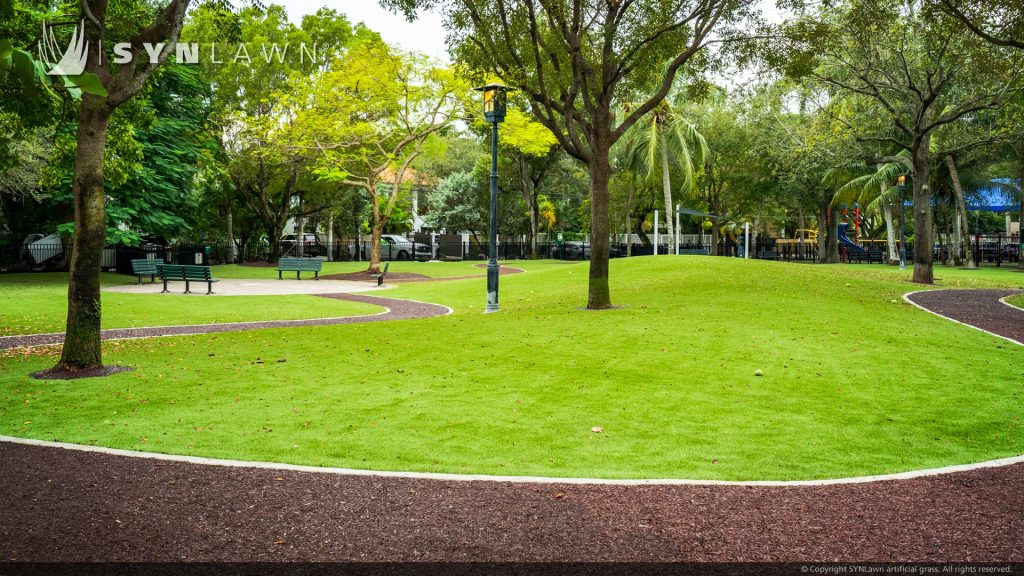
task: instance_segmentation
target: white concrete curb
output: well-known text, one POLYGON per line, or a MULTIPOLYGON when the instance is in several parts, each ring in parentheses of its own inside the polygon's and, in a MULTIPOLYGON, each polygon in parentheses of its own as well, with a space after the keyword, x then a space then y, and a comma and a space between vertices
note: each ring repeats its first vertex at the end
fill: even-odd
POLYGON ((202 465, 343 475, 365 477, 420 479, 443 481, 480 481, 512 483, 634 486, 751 486, 774 487, 824 486, 912 479, 1024 463, 1023 455, 970 464, 958 465, 890 474, 836 479, 784 481, 743 481, 664 479, 616 479, 521 476, 502 476, 466 474, 382 471, 298 465, 268 462, 246 461, 153 453, 14 437, 0 435, 0 442, 24 445, 64 449, 126 457, 142 458, 202 465))
MULTIPOLYGON (((942 290, 920 290, 910 292, 903 295, 903 299, 912 305, 924 311, 939 317, 961 325, 966 326, 995 337, 1005 340, 1014 344, 1024 346, 1024 343, 1005 336, 1000 335, 971 324, 967 323, 945 316, 916 303, 908 297, 920 293, 927 292, 944 291, 942 290)), ((1016 307, 1005 302, 1003 303, 1007 305, 1016 308, 1016 307)))
POLYGON ((1020 294, 1015 294, 1017 295, 1012 295, 1006 296, 1000 299, 999 298, 999 302, 1014 309, 1024 312, 1024 308, 1015 305, 1009 302, 1008 299, 1015 296, 1020 296, 1020 294))

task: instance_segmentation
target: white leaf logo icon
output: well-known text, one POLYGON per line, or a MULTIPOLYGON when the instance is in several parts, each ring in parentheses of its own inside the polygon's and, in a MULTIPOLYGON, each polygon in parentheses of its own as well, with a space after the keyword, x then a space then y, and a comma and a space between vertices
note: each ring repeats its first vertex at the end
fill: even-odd
POLYGON ((67 49, 63 52, 59 51, 59 46, 51 28, 43 22, 43 38, 40 44, 40 59, 49 69, 46 73, 50 75, 59 75, 74 76, 84 73, 88 52, 88 44, 85 40, 85 23, 83 18, 80 24, 74 31, 67 49))

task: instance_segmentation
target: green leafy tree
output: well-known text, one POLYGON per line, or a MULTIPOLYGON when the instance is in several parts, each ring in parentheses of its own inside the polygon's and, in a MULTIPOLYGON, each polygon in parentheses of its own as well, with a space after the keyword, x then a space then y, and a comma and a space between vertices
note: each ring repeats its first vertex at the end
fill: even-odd
POLYGON ((618 140, 667 96, 679 70, 708 60, 708 46, 738 38, 730 27, 745 17, 753 3, 747 0, 584 2, 557 0, 384 0, 383 4, 413 14, 416 9, 437 5, 445 16, 457 57, 482 79, 496 74, 530 101, 535 118, 556 136, 563 150, 587 165, 591 187, 590 199, 591 265, 589 270, 588 309, 603 309, 611 306, 608 278, 610 219, 610 151, 618 140), (638 103, 628 114, 616 114, 626 102, 638 103))
POLYGON ((443 229, 450 233, 455 233, 464 230, 470 231, 473 235, 475 243, 479 245, 477 233, 485 224, 488 218, 487 206, 481 202, 480 183, 471 172, 456 172, 444 180, 434 189, 427 194, 427 203, 429 212, 425 218, 427 224, 436 229, 443 229))
POLYGON ((623 143, 628 150, 628 162, 633 172, 649 180, 660 178, 662 189, 667 233, 670 238, 675 238, 674 221, 674 207, 671 178, 673 166, 679 171, 683 180, 681 187, 685 194, 696 190, 697 171, 705 164, 705 160, 710 154, 706 140, 696 127, 681 114, 667 101, 663 101, 629 131, 623 143))
POLYGON ((933 158, 944 158, 990 141, 990 138, 961 143, 951 148, 936 149, 933 140, 938 129, 981 111, 997 108, 1018 86, 1024 60, 1022 51, 998 47, 975 36, 952 18, 926 3, 895 0, 855 0, 839 5, 819 5, 806 19, 797 21, 789 28, 792 37, 799 43, 804 56, 792 61, 813 61, 817 66, 809 75, 835 90, 834 97, 855 97, 867 100, 889 121, 887 126, 849 124, 848 128, 859 141, 882 144, 910 153, 913 169, 914 235, 914 282, 933 284, 933 250, 932 183, 933 158))
POLYGON ((369 197, 372 214, 370 272, 379 274, 381 237, 385 226, 393 214, 411 165, 417 159, 429 137, 448 128, 461 116, 463 97, 468 87, 449 70, 438 67, 422 55, 401 52, 390 48, 374 35, 365 35, 356 40, 343 58, 337 60, 328 71, 311 77, 309 81, 289 103, 295 115, 293 130, 302 148, 318 152, 314 173, 322 180, 339 185, 360 188, 369 197), (386 180, 390 185, 385 188, 380 185, 386 180))

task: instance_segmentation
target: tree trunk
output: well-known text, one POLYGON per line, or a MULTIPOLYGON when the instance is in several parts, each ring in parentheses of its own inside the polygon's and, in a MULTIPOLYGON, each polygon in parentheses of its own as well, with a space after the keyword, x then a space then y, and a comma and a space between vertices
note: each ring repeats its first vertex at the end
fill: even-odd
MULTIPOLYGON (((822 210, 825 217, 826 225, 824 239, 824 250, 819 253, 819 260, 823 263, 839 263, 840 259, 838 239, 839 213, 835 210, 829 210, 827 207, 822 210)), ((819 239, 821 238, 820 229, 819 227, 819 239)))
MULTIPOLYGON (((673 208, 670 175, 670 169, 665 132, 663 128, 659 133, 661 152, 661 161, 662 181, 665 209, 666 227, 668 236, 671 242, 675 242, 675 233, 673 219, 673 208)), ((677 250, 669 250, 668 254, 675 254, 677 250)))
POLYGON ((73 371, 101 367, 102 363, 100 324, 101 316, 100 271, 105 239, 105 200, 103 166, 106 134, 111 114, 104 101, 94 96, 84 94, 80 107, 73 181, 73 190, 75 209, 75 223, 69 279, 66 334, 58 369, 73 371))
POLYGON ((626 243, 626 257, 632 257, 632 237, 633 233, 631 219, 631 215, 633 195, 634 190, 632 181, 630 180, 627 184, 626 222, 626 226, 627 236, 625 241, 626 243))
POLYGON ((236 253, 234 235, 233 214, 230 202, 227 206, 226 215, 226 224, 227 242, 228 246, 227 251, 227 257, 228 263, 234 264, 236 260, 236 253))
POLYGON ((530 208, 530 247, 531 259, 535 260, 539 258, 539 215, 538 192, 535 186, 532 192, 532 200, 530 208))
POLYGON ((895 233, 894 221, 892 211, 892 205, 888 202, 883 202, 883 214, 886 227, 888 254, 888 265, 899 265, 899 258, 897 246, 897 239, 895 233))
POLYGON ((327 246, 327 261, 333 261, 333 256, 335 243, 334 238, 334 213, 330 212, 328 215, 327 246))
POLYGON ((598 127, 592 154, 589 164, 592 197, 591 232, 590 236, 591 254, 589 276, 588 309, 605 309, 611 307, 609 284, 609 206, 610 202, 609 183, 611 171, 609 157, 611 143, 607 141, 609 137, 608 130, 598 127))
POLYGON ((913 155, 914 177, 913 207, 914 221, 914 269, 912 281, 916 283, 929 284, 934 284, 932 241, 933 237, 930 181, 931 159, 929 150, 930 138, 924 138, 913 155))
POLYGON ((722 254, 720 254, 719 243, 721 239, 720 228, 717 222, 714 222, 711 228, 711 255, 718 256, 722 254))
POLYGON ((967 212, 961 183, 955 163, 951 155, 946 155, 945 160, 952 180, 956 201, 958 219, 960 224, 958 232, 961 237, 962 247, 964 251, 965 255, 964 267, 970 269, 976 268, 971 247, 967 212))
POLYGON ((371 236, 371 245, 370 262, 367 271, 371 274, 379 274, 381 270, 381 239, 383 226, 383 222, 376 222, 372 225, 371 236))

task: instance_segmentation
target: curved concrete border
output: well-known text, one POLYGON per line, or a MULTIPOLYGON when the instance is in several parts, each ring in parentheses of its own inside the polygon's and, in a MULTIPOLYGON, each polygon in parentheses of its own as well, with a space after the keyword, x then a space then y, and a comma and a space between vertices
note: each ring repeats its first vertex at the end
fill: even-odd
MULTIPOLYGON (((1012 338, 995 333, 975 325, 952 318, 936 312, 917 303, 909 298, 915 294, 940 291, 943 290, 919 290, 905 293, 902 297, 905 301, 919 309, 944 319, 961 325, 966 326, 984 333, 1007 341, 1017 345, 1024 346, 1024 342, 1021 342, 1012 338)), ((1008 298, 1017 294, 1012 294, 999 299, 998 301, 1012 308, 1021 309, 1004 301, 1007 297, 1008 298)))
POLYGON ((1013 304, 1008 301, 1009 298, 1019 295, 1010 295, 999 299, 999 302, 1014 309, 1024 311, 1024 307, 1021 307, 1013 304))
MULTIPOLYGON (((316 296, 371 304, 385 308, 382 312, 366 315, 288 320, 275 320, 151 327, 107 329, 101 332, 102 341, 181 336, 263 329, 309 326, 323 326, 433 317, 452 314, 453 310, 448 306, 411 300, 388 298, 349 293, 317 294, 316 296)), ((53 333, 4 336, 0 338, 0 350, 62 344, 64 333, 53 333)))
POLYGON ((523 476, 506 476, 469 474, 381 471, 332 467, 322 467, 270 462, 233 460, 135 451, 69 443, 22 438, 0 435, 0 442, 64 449, 120 456, 226 467, 278 470, 356 476, 420 479, 446 481, 477 481, 534 484, 613 485, 624 486, 670 486, 679 485, 788 487, 837 485, 912 479, 1024 463, 1024 455, 973 463, 889 474, 835 479, 780 481, 757 480, 753 481, 700 480, 688 479, 617 479, 523 476))

